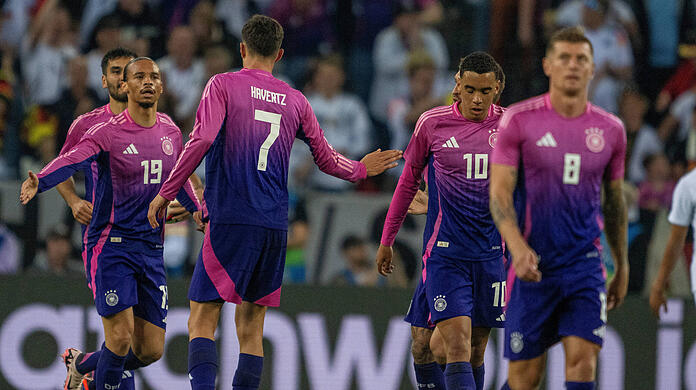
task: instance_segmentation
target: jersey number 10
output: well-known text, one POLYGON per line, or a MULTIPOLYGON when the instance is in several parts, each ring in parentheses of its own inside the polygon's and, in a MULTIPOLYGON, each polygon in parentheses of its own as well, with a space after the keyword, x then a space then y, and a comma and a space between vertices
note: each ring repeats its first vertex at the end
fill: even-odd
POLYGON ((488 154, 474 154, 468 153, 464 154, 463 158, 466 163, 466 178, 471 180, 472 176, 472 164, 473 166, 473 179, 488 179, 488 154))

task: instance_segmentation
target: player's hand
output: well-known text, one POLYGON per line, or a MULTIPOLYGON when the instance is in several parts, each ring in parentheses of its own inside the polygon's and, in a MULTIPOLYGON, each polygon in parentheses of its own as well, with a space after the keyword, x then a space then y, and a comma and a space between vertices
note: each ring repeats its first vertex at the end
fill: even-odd
POLYGON ((166 223, 176 223, 182 221, 191 215, 189 211, 176 200, 172 201, 167 207, 167 216, 166 223))
POLYGON ((377 269, 378 273, 384 276, 388 276, 393 271, 394 267, 392 263, 393 254, 393 250, 391 246, 385 246, 380 244, 377 252, 376 261, 377 269))
POLYGON ((409 206, 408 211, 409 214, 419 215, 427 213, 428 205, 428 199, 427 195, 424 191, 418 190, 413 200, 409 206))
POLYGON ((653 284, 650 292, 649 301, 650 307, 654 315, 659 319, 660 317, 660 310, 663 306, 666 313, 668 311, 667 302, 664 283, 656 279, 653 284))
POLYGON ((28 178, 22 183, 20 195, 20 200, 23 205, 25 205, 37 194, 39 182, 38 178, 32 171, 28 171, 28 178))
POLYGON ((622 304, 627 292, 628 282, 628 268, 624 267, 616 272, 613 278, 608 287, 607 292, 607 309, 611 310, 618 307, 622 304))
POLYGON ((88 225, 92 219, 93 205, 89 202, 83 199, 79 199, 71 204, 69 206, 76 221, 84 225, 88 225))
POLYGON ((364 156, 360 161, 366 168, 367 175, 368 177, 378 175, 382 173, 388 169, 396 167, 398 164, 395 162, 403 156, 403 152, 399 150, 392 150, 382 151, 379 149, 364 156))
POLYGON ((148 214, 147 214, 150 224, 153 229, 159 227, 158 219, 163 218, 167 207, 170 201, 164 198, 158 194, 149 205, 148 214))
POLYGON ((523 248, 514 251, 510 248, 516 275, 520 279, 527 282, 539 282, 541 279, 541 273, 538 269, 539 256, 532 248, 525 244, 523 248))
POLYGON ((204 234, 206 229, 206 225, 202 220, 202 211, 197 211, 193 213, 193 218, 197 226, 197 230, 203 232, 204 234))

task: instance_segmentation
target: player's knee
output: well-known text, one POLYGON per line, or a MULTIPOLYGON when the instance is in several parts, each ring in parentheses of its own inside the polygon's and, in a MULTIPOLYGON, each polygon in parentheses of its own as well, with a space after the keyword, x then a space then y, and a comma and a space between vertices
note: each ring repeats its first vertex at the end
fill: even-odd
POLYGON ((514 377, 510 376, 507 381, 510 388, 516 390, 538 390, 541 383, 541 373, 534 372, 533 370, 530 370, 514 377))
POLYGON ((141 360, 145 365, 149 365, 157 361, 162 357, 163 353, 163 349, 151 349, 153 350, 149 350, 143 351, 142 355, 137 355, 140 361, 141 360))
POLYGON ((595 376, 596 365, 596 361, 593 357, 579 356, 574 357, 569 357, 566 363, 567 377, 579 379, 585 381, 589 380, 593 380, 595 376))

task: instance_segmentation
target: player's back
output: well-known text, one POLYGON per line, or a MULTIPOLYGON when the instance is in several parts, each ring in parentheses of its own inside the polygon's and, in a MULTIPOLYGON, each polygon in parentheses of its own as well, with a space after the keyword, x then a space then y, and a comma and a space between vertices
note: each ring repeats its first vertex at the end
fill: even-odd
POLYGON ((204 100, 210 92, 210 84, 217 83, 222 86, 222 93, 229 94, 223 99, 227 104, 225 122, 206 156, 206 188, 205 197, 211 221, 224 224, 246 224, 278 229, 287 229, 287 212, 288 207, 287 182, 290 151, 295 137, 303 138, 303 116, 310 115, 311 109, 303 95, 265 71, 245 68, 237 72, 215 75, 202 95, 204 100))

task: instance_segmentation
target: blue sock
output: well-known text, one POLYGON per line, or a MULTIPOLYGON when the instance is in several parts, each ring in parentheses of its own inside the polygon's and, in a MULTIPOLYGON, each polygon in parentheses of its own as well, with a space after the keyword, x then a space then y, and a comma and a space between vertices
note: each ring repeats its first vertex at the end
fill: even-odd
POLYGON ((567 390, 594 390, 595 386, 594 387, 594 382, 570 382, 566 381, 565 384, 567 390))
POLYGON ((446 368, 446 364, 438 364, 442 372, 444 373, 444 372, 446 368))
POLYGON ((115 354, 105 346, 103 346, 95 372, 96 389, 106 389, 106 385, 109 385, 111 389, 118 389, 121 382, 126 356, 120 356, 115 354))
POLYGON ((483 390, 484 386, 485 371, 484 364, 480 366, 472 369, 473 373, 474 381, 476 386, 476 390, 483 390))
MULTIPOLYGON (((95 370, 97 366, 98 361, 101 354, 101 350, 90 353, 82 354, 78 355, 76 364, 76 368, 79 373, 84 375, 95 370)), ((104 345, 101 346, 104 348, 104 345)))
POLYGON ((188 368, 191 387, 194 390, 214 390, 215 386, 217 369, 217 355, 215 341, 206 338, 198 337, 189 342, 188 368))
POLYGON ((123 373, 120 388, 117 390, 135 390, 135 387, 134 372, 126 369, 123 373))
POLYGON ((134 370, 140 368, 145 367, 149 364, 146 364, 139 359, 134 353, 132 349, 129 349, 129 351, 127 355, 126 354, 126 359, 124 367, 125 370, 134 370))
POLYGON ((240 352, 238 364, 233 380, 233 390, 257 390, 259 387, 263 365, 263 357, 242 353, 240 352))
POLYGON ((471 366, 469 362, 455 362, 453 363, 448 363, 444 373, 447 390, 475 390, 476 386, 475 384, 471 366))
POLYGON ((419 364, 414 363, 415 374, 418 388, 433 389, 438 389, 445 390, 445 385, 444 376, 439 364, 432 362, 431 363, 419 364))
POLYGON ((505 383, 500 390, 511 390, 511 389, 508 384, 507 381, 505 383))

